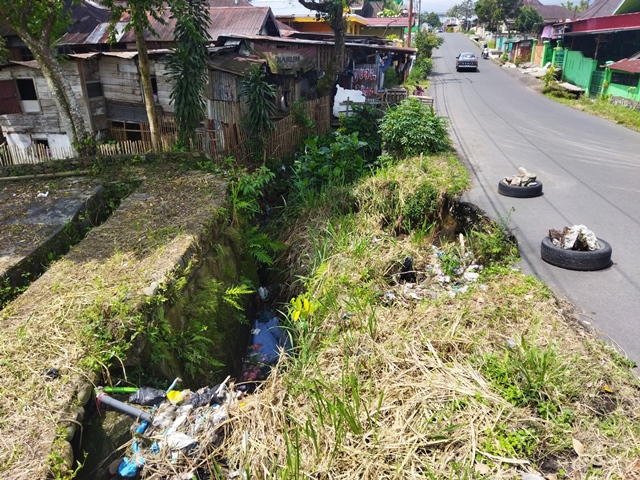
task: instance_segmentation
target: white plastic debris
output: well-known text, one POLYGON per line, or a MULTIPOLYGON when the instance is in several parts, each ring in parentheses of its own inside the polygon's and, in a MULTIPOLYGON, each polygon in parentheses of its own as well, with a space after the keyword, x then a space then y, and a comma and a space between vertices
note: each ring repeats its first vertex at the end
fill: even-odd
POLYGON ((192 438, 187 435, 180 432, 174 432, 168 434, 164 437, 164 441, 168 448, 178 450, 184 449, 196 443, 196 441, 192 438))
POLYGON ((49 192, 49 191, 44 192, 46 193, 38 192, 39 193, 35 196, 38 198, 46 198, 48 196, 49 192))

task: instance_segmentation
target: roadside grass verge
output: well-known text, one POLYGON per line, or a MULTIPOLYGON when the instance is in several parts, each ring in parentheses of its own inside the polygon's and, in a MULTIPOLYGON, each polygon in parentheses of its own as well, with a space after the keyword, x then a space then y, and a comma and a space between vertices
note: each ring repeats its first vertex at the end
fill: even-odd
POLYGON ((466 187, 468 181, 457 161, 448 155, 409 159, 386 167, 348 188, 333 188, 307 198, 303 206, 284 221, 288 227, 283 238, 289 249, 281 261, 290 268, 291 296, 298 299, 289 305, 288 328, 296 341, 295 354, 285 358, 255 395, 245 398, 232 414, 226 442, 217 459, 226 470, 252 478, 404 479, 409 478, 449 479, 512 478, 527 471, 553 478, 636 478, 640 463, 640 386, 621 358, 572 321, 571 306, 557 299, 542 283, 511 268, 517 252, 503 227, 485 221, 467 229, 450 216, 450 199, 466 187), (412 258, 415 281, 406 284, 397 277, 407 256, 412 258))
POLYGON ((550 98, 564 104, 596 116, 610 120, 618 124, 639 132, 640 132, 640 111, 627 108, 617 105, 613 105, 607 100, 602 98, 596 99, 591 99, 582 95, 577 99, 559 98, 552 95, 546 95, 550 98))

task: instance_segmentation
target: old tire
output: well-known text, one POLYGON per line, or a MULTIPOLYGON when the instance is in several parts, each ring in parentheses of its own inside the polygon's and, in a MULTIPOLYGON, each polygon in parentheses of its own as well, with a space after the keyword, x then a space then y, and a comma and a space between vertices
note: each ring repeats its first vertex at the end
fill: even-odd
POLYGON ((498 185, 498 192, 505 196, 519 198, 527 198, 536 197, 542 195, 543 184, 539 180, 530 185, 524 186, 515 186, 507 185, 504 181, 500 181, 498 185))
POLYGON ((587 271, 601 270, 610 266, 611 262, 612 249, 609 243, 601 239, 596 240, 602 247, 601 249, 592 251, 585 251, 567 250, 554 246, 548 236, 542 239, 541 248, 541 258, 546 262, 552 265, 570 270, 587 271))

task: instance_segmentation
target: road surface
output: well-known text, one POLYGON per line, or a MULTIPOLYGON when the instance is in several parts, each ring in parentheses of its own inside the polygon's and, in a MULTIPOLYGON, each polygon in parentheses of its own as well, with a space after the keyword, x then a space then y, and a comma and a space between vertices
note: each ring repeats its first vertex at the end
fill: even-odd
POLYGON ((436 112, 449 119, 453 143, 471 173, 472 188, 463 198, 479 207, 496 221, 508 220, 508 227, 516 235, 522 259, 521 265, 523 272, 535 275, 576 305, 580 320, 597 328, 631 359, 640 364, 640 134, 550 100, 528 86, 523 75, 517 71, 508 71, 489 60, 480 59, 480 72, 455 72, 455 58, 458 53, 468 51, 480 54, 479 47, 462 34, 444 34, 445 43, 434 51, 434 69, 428 94, 433 95, 436 112), (577 272, 551 266, 540 259, 540 242, 550 228, 559 229, 581 223, 613 246, 612 267, 597 272, 577 272), (515 174, 519 166, 536 173, 544 186, 544 196, 527 199, 510 198, 497 194, 497 184, 502 178, 515 174))

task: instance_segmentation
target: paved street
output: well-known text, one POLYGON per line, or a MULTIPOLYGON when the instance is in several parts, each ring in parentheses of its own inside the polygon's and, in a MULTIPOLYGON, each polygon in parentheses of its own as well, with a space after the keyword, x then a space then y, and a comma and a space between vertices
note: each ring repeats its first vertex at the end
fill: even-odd
POLYGON ((508 219, 510 228, 517 237, 522 258, 521 267, 527 273, 537 275, 556 291, 577 305, 582 320, 600 329, 632 359, 640 364, 640 134, 557 103, 532 90, 517 71, 509 72, 488 60, 480 60, 480 72, 455 72, 455 58, 458 53, 468 51, 480 54, 480 49, 463 34, 444 34, 445 43, 434 52, 434 68, 428 93, 435 97, 435 108, 439 114, 449 118, 452 138, 460 157, 467 160, 473 186, 463 199, 479 206, 494 220, 508 219), (613 246, 612 268, 595 272, 579 272, 562 269, 547 264, 540 259, 540 242, 550 228, 559 229, 581 223, 613 246), (537 174, 544 185, 544 195, 536 198, 518 199, 498 195, 497 185, 501 178, 514 174, 520 166, 537 174))

